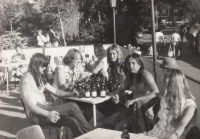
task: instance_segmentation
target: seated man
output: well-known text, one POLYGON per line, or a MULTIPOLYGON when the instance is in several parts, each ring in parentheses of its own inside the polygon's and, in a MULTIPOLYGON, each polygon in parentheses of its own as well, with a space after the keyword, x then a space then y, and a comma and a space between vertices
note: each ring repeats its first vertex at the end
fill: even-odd
POLYGON ((69 90, 71 89, 66 90, 66 92, 58 89, 56 89, 50 85, 47 81, 45 74, 48 63, 48 59, 44 55, 40 53, 35 53, 32 57, 29 64, 28 70, 21 79, 20 82, 19 88, 21 97, 23 99, 27 112, 27 114, 32 124, 37 124, 43 126, 52 126, 59 127, 63 126, 68 127, 72 130, 73 135, 73 139, 74 138, 92 130, 92 129, 89 123, 87 122, 80 109, 77 105, 76 103, 70 102, 60 105, 54 106, 54 104, 51 105, 51 104, 47 102, 44 93, 45 89, 46 90, 52 94, 57 96, 59 97, 74 96, 78 93, 74 90, 69 90))

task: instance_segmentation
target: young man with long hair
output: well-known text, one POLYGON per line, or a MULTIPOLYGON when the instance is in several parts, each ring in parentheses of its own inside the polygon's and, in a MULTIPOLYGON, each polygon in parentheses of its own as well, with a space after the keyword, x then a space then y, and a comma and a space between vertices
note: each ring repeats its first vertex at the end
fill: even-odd
POLYGON ((74 90, 63 91, 58 89, 56 89, 50 85, 47 81, 46 74, 46 70, 48 63, 49 65, 47 57, 40 53, 36 53, 31 57, 29 65, 28 70, 21 79, 19 87, 20 91, 21 98, 23 99, 27 111, 27 115, 28 115, 33 124, 36 124, 44 126, 52 126, 59 127, 63 126, 70 127, 73 133, 73 137, 76 137, 85 133, 91 130, 92 129, 88 122, 87 122, 80 109, 77 105, 76 103, 71 102, 56 106, 52 105, 46 101, 45 94, 44 96, 44 91, 46 90, 52 94, 57 96, 60 97, 72 96, 76 96, 76 91, 74 90))

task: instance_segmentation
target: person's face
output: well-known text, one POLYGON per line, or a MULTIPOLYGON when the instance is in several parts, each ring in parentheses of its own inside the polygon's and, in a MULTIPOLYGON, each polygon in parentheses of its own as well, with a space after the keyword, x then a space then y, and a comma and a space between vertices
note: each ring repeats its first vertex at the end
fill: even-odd
POLYGON ((116 62, 118 58, 118 55, 116 50, 110 50, 108 53, 108 57, 111 62, 116 62))
POLYGON ((79 54, 78 53, 77 58, 75 61, 71 62, 70 67, 73 68, 80 64, 81 64, 81 55, 79 54))
POLYGON ((138 73, 139 69, 140 69, 141 65, 139 65, 135 59, 131 58, 129 58, 127 62, 127 68, 130 73, 138 73))
POLYGON ((46 69, 46 67, 44 66, 39 66, 39 70, 41 74, 45 74, 44 73, 46 69))
POLYGON ((18 48, 17 46, 16 51, 18 54, 22 54, 22 50, 19 46, 18 48))
POLYGON ((163 68, 163 72, 165 75, 170 73, 171 70, 166 68, 163 68))

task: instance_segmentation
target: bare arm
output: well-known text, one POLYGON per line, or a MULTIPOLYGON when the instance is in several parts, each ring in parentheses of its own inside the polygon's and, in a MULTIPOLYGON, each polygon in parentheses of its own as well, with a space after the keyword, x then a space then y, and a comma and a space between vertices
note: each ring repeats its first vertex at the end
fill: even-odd
POLYGON ((69 91, 65 91, 58 89, 55 88, 49 84, 46 84, 45 86, 45 90, 46 89, 53 94, 59 97, 65 97, 76 96, 76 93, 75 92, 71 90, 69 91))
POLYGON ((157 86, 152 75, 148 71, 144 71, 146 72, 143 72, 142 79, 143 84, 144 82, 145 87, 147 87, 149 91, 149 93, 147 93, 147 94, 131 100, 128 100, 125 104, 127 108, 135 102, 138 101, 148 99, 150 99, 156 96, 156 93, 159 93, 158 87, 157 86))
POLYGON ((151 73, 147 72, 145 72, 144 74, 143 72, 142 80, 147 88, 149 89, 149 93, 143 96, 137 98, 137 100, 140 100, 152 98, 156 96, 156 93, 159 93, 159 91, 154 79, 151 73))
POLYGON ((66 74, 68 74, 64 71, 65 70, 60 67, 59 67, 55 69, 57 70, 56 71, 58 75, 57 77, 58 79, 58 83, 59 89, 63 90, 67 90, 70 91, 73 87, 73 83, 66 83, 66 74))
POLYGON ((32 98, 32 93, 34 93, 38 94, 38 92, 33 91, 36 89, 31 85, 35 84, 34 80, 30 78, 30 76, 26 78, 23 78, 20 84, 22 89, 21 89, 22 91, 20 92, 23 97, 23 99, 25 103, 30 110, 31 111, 34 113, 47 117, 48 115, 48 111, 41 108, 36 105, 37 102, 38 101, 32 98))
POLYGON ((188 106, 184 112, 183 116, 178 126, 178 127, 174 132, 168 139, 177 139, 182 135, 185 130, 186 127, 194 115, 195 110, 195 106, 188 106))
POLYGON ((94 74, 98 74, 99 71, 103 68, 104 64, 104 62, 102 61, 93 69, 92 73, 94 74))

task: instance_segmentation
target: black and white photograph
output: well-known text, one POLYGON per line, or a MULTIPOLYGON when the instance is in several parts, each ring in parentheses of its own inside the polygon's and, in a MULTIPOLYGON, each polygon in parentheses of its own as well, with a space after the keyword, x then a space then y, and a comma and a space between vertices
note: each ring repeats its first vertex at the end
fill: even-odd
POLYGON ((200 0, 0 0, 0 139, 200 139, 200 118, 199 114, 200 108, 200 0))

